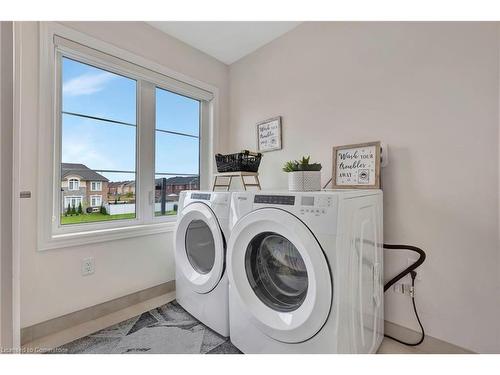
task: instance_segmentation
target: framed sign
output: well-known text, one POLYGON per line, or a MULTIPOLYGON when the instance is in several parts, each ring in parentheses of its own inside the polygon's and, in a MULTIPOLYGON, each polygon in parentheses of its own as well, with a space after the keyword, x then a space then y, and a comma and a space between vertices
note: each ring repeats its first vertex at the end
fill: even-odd
POLYGON ((351 189, 355 188, 366 189, 370 188, 375 189, 380 188, 380 181, 381 145, 378 140, 377 142, 373 142, 340 146, 333 147, 333 166, 332 187, 335 189, 351 189))
POLYGON ((264 152, 278 150, 282 149, 281 126, 281 115, 264 121, 257 124, 257 147, 259 152, 264 152))

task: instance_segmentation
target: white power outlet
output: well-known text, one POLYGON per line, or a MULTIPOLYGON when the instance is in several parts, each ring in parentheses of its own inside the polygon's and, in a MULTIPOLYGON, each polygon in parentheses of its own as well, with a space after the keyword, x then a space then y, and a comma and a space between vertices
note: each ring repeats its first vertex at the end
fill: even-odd
POLYGON ((410 284, 396 283, 398 284, 394 284, 393 289, 395 293, 411 296, 411 286, 410 284))
POLYGON ((95 271, 94 257, 89 257, 88 258, 84 258, 82 261, 81 268, 81 272, 82 276, 85 276, 93 274, 95 271))

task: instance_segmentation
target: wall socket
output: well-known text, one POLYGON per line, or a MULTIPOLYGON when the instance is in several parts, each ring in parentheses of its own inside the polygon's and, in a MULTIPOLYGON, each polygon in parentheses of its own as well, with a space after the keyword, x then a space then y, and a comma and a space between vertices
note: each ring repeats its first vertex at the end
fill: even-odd
POLYGON ((93 274, 95 272, 95 268, 94 259, 93 257, 83 258, 81 265, 81 272, 82 276, 85 276, 93 274))
POLYGON ((411 296, 411 285, 409 284, 399 283, 401 284, 394 284, 393 289, 395 293, 400 294, 411 296))

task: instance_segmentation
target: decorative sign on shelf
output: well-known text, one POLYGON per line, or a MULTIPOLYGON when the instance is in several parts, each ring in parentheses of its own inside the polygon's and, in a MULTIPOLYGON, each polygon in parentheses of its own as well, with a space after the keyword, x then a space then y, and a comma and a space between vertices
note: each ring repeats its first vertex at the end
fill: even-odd
POLYGON ((278 150, 282 149, 281 126, 281 115, 264 121, 257 124, 257 144, 259 152, 264 152, 278 150))
POLYGON ((333 147, 333 174, 332 187, 335 189, 359 188, 366 189, 371 188, 376 189, 380 188, 380 180, 381 146, 380 141, 373 142, 340 146, 333 147))

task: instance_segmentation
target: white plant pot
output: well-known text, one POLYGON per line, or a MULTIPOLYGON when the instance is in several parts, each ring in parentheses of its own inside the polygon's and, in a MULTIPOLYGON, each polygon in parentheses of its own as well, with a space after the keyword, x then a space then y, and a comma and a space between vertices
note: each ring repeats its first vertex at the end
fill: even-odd
POLYGON ((288 185, 289 191, 317 191, 321 190, 321 171, 297 171, 295 172, 288 172, 288 185))

